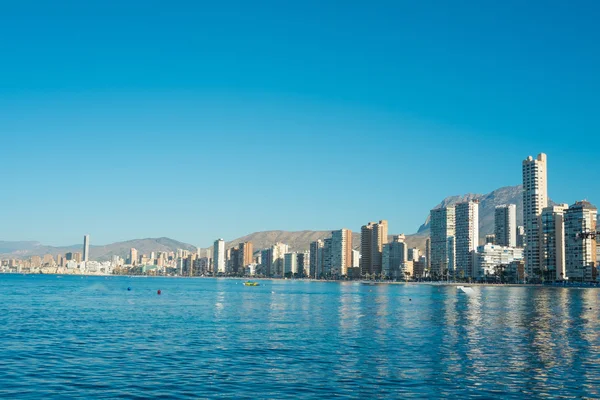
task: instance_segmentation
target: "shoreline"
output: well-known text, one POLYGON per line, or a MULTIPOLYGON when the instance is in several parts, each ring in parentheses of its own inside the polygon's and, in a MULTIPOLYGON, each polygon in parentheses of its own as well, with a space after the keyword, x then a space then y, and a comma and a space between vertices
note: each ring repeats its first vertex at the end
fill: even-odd
POLYGON ((600 284, 595 286, 593 285, 572 284, 562 285, 557 284, 553 285, 516 283, 469 283, 438 281, 414 282, 416 281, 380 281, 358 280, 325 280, 309 278, 300 278, 296 279, 282 278, 274 278, 260 277, 256 278, 248 277, 238 277, 190 276, 169 276, 137 275, 90 274, 86 274, 36 273, 26 273, 0 272, 0 275, 24 275, 36 276, 41 275, 45 276, 70 277, 115 277, 140 278, 158 278, 181 279, 222 279, 235 280, 258 281, 295 281, 325 283, 353 283, 367 285, 418 285, 441 286, 463 286, 467 287, 471 286, 490 287, 537 287, 560 288, 600 288, 600 284))

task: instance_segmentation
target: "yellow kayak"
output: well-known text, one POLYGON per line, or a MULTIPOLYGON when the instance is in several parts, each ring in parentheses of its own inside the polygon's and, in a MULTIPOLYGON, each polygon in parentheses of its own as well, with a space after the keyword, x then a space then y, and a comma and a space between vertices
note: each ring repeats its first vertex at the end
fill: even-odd
POLYGON ((246 286, 259 286, 259 283, 255 282, 248 281, 243 283, 246 286))

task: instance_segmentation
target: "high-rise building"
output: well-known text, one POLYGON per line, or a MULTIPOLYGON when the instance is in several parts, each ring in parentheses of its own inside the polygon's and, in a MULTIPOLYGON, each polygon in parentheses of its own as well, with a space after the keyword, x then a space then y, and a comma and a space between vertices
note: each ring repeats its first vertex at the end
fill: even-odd
POLYGON ((289 253, 289 246, 286 244, 278 242, 271 247, 271 275, 278 276, 283 276, 284 270, 283 272, 284 262, 284 254, 289 253))
POLYGON ((566 278, 565 265, 565 249, 564 226, 564 214, 568 207, 567 203, 562 205, 550 206, 543 209, 541 216, 541 233, 540 237, 541 249, 541 270, 544 280, 562 280, 566 278))
POLYGON ((75 262, 80 263, 82 262, 82 253, 80 252, 76 252, 73 254, 73 258, 75 262))
POLYGON ((431 267, 431 240, 429 236, 426 240, 425 245, 425 261, 423 266, 424 270, 430 271, 431 267))
POLYGON ((309 271, 309 253, 307 252, 298 252, 297 255, 297 270, 296 272, 298 277, 306 277, 309 271))
POLYGON ((475 253, 479 244, 479 202, 475 200, 473 201, 462 202, 455 205, 455 271, 457 276, 467 278, 474 277, 474 261, 475 253))
POLYGON ((361 227, 361 252, 360 269, 362 275, 369 274, 373 274, 378 275, 382 273, 382 263, 383 245, 387 243, 388 228, 388 224, 386 220, 381 220, 378 222, 370 222, 366 225, 361 227))
POLYGON ((266 276, 271 276, 272 274, 271 270, 272 260, 272 248, 267 248, 269 249, 265 249, 261 250, 261 272, 266 276))
POLYGON ((73 260, 73 253, 71 252, 67 252, 65 255, 65 257, 66 261, 70 261, 73 260))
POLYGON ((357 269, 361 268, 360 267, 360 251, 358 250, 354 250, 353 248, 352 253, 352 268, 357 269))
POLYGON ((578 201, 567 209, 564 214, 565 246, 565 259, 566 275, 570 281, 595 281, 597 276, 597 242, 595 234, 597 227, 597 208, 587 201, 578 201))
POLYGON ((517 226, 516 243, 516 247, 523 248, 524 248, 525 238, 525 230, 524 226, 517 226))
POLYGON ((86 235, 84 236, 83 249, 83 261, 87 263, 89 260, 89 250, 90 242, 89 244, 90 236, 91 235, 86 235))
POLYGON ((322 240, 318 240, 310 243, 310 255, 309 270, 309 274, 311 278, 316 279, 320 277, 322 272, 322 263, 324 242, 322 240))
POLYGON ((348 268, 351 268, 352 258, 352 232, 348 229, 340 229, 342 230, 333 231, 331 239, 331 273, 335 276, 347 276, 348 268))
POLYGON ((297 267, 298 253, 294 252, 289 252, 291 253, 285 253, 284 255, 284 259, 283 276, 289 277, 297 273, 297 267))
POLYGON ((517 246, 517 234, 516 211, 516 204, 509 204, 495 207, 495 229, 494 233, 495 239, 494 238, 495 244, 500 246, 515 247, 517 246))
POLYGON ((324 245, 322 251, 323 256, 322 257, 321 276, 326 277, 331 277, 332 273, 332 238, 325 238, 324 241, 324 245))
POLYGON ((431 276, 439 277, 450 269, 454 256, 454 246, 449 247, 449 238, 453 238, 455 234, 455 206, 447 206, 449 207, 430 210, 430 254, 428 262, 431 276))
POLYGON ((535 271, 541 269, 541 246, 539 238, 540 232, 540 217, 543 209, 548 206, 547 181, 547 157, 545 153, 540 153, 535 160, 530 156, 522 162, 523 180, 523 212, 525 231, 525 267, 527 275, 533 276, 535 271))
POLYGON ((130 249, 129 260, 129 264, 132 265, 137 265, 138 263, 138 253, 137 249, 133 248, 130 249))
POLYGON ((407 252, 408 261, 413 261, 417 262, 419 261, 421 256, 420 249, 415 247, 416 248, 409 248, 407 252))
POLYGON ((495 238, 495 234, 487 234, 485 237, 485 244, 495 244, 496 239, 495 238))
POLYGON ((222 238, 215 240, 213 247, 214 273, 226 273, 225 247, 225 242, 222 238))
POLYGON ((239 244, 239 260, 241 264, 240 266, 243 268, 253 263, 253 246, 252 242, 245 242, 239 244))
POLYGON ((393 279, 404 278, 403 271, 403 266, 406 262, 408 258, 408 252, 407 245, 404 241, 405 239, 405 235, 400 235, 394 236, 392 242, 385 244, 383 248, 382 263, 383 261, 383 274, 387 277, 393 279))

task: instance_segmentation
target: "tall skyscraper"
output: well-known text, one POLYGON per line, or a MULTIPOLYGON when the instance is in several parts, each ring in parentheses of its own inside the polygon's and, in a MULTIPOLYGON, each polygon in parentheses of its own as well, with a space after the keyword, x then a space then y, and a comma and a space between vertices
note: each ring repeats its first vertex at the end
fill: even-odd
POLYGON ((289 246, 286 244, 278 242, 271 247, 271 275, 278 276, 283 276, 284 270, 283 272, 284 262, 284 254, 289 253, 289 246))
POLYGON ((459 203, 455 205, 455 266, 456 276, 467 278, 468 277, 474 277, 474 261, 475 253, 479 244, 479 202, 476 200, 459 203))
POLYGON ((524 248, 525 239, 525 230, 524 226, 517 226, 516 242, 516 246, 520 248, 524 248))
MULTIPOLYGON (((430 275, 439 277, 449 269, 451 263, 454 258, 454 246, 449 247, 449 239, 453 238, 455 234, 455 206, 447 206, 449 207, 430 210, 430 254, 428 263, 430 267, 430 275)), ((452 244, 455 241, 451 240, 452 244)))
POLYGON ((309 273, 311 278, 316 279, 320 277, 322 272, 322 263, 324 242, 322 240, 318 240, 310 243, 310 252, 309 273))
POLYGON ((383 272, 386 277, 394 279, 404 278, 403 273, 404 265, 408 259, 408 247, 404 240, 405 240, 405 235, 400 235, 394 236, 392 242, 388 243, 384 245, 382 258, 383 262, 383 272))
POLYGON ((420 260, 421 252, 420 254, 420 249, 415 247, 416 248, 409 248, 407 252, 408 261, 412 261, 417 262, 420 260))
POLYGON ((381 220, 378 222, 370 222, 366 225, 361 227, 361 250, 360 269, 362 275, 369 274, 374 274, 378 275, 382 273, 382 259, 383 245, 387 243, 388 228, 388 224, 386 220, 381 220))
POLYGON ((137 265, 138 263, 138 253, 137 249, 133 248, 131 248, 130 251, 129 260, 129 264, 132 265, 137 265))
POLYGON ((534 271, 541 270, 541 246, 539 238, 540 232, 540 217, 543 209, 548 206, 547 181, 547 157, 545 153, 540 153, 535 160, 530 156, 522 162, 523 180, 523 212, 525 231, 525 265, 526 271, 529 276, 534 276, 534 271))
POLYGON ((352 266, 352 231, 348 229, 340 229, 342 230, 333 231, 331 239, 331 273, 336 276, 347 276, 348 268, 352 266))
POLYGON ((597 229, 597 208, 587 201, 578 201, 566 210, 564 216, 565 242, 565 259, 566 275, 570 281, 595 281, 597 276, 597 240, 594 234, 597 229))
POLYGON ((517 235, 516 212, 516 204, 509 204, 495 207, 495 222, 494 243, 500 246, 513 247, 517 247, 517 235))
POLYGON ((323 257, 322 255, 322 260, 321 273, 323 277, 330 277, 332 274, 332 238, 325 238, 324 241, 324 245, 322 251, 323 257))
POLYGON ((297 274, 298 268, 297 264, 298 258, 298 253, 294 252, 290 252, 292 253, 285 253, 284 255, 284 259, 283 276, 288 277, 292 276, 293 274, 297 274))
POLYGON ((90 237, 89 235, 85 235, 84 237, 83 248, 83 261, 87 263, 89 260, 89 248, 90 244, 89 241, 90 237))
POLYGON ((272 260, 272 248, 267 248, 269 249, 265 249, 261 250, 261 267, 262 273, 266 276, 271 276, 272 274, 271 270, 272 260))
POLYGON ((254 251, 253 250, 253 246, 252 242, 245 242, 239 244, 239 252, 240 267, 244 268, 249 265, 253 263, 253 255, 254 251))
POLYGON ((541 233, 540 237, 541 249, 541 272, 544 276, 544 280, 561 280, 566 278, 565 263, 565 249, 564 226, 564 213, 568 208, 567 204, 550 206, 543 209, 541 216, 541 233))
POLYGON ((221 238, 215 241, 213 247, 214 272, 218 273, 226 273, 225 246, 225 241, 221 238))

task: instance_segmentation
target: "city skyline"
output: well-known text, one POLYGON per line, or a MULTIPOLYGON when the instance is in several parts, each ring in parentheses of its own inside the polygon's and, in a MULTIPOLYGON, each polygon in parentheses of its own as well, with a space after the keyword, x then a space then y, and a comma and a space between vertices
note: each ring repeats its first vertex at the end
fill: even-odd
POLYGON ((358 2, 345 5, 342 13, 333 5, 309 0, 260 6, 240 3, 234 8, 224 4, 189 4, 187 10, 167 12, 156 4, 136 1, 101 5, 91 2, 29 7, 15 1, 3 9, 0 33, 13 39, 0 45, 5 61, 0 67, 1 107, 0 131, 3 139, 4 187, 8 194, 0 199, 1 240, 35 240, 56 246, 79 242, 82 233, 92 232, 95 243, 110 243, 140 237, 169 237, 204 246, 217 236, 231 238, 263 230, 327 230, 344 225, 357 232, 365 221, 387 218, 396 233, 416 231, 431 207, 450 194, 483 193, 519 182, 521 155, 545 152, 552 161, 549 198, 570 204, 585 198, 600 204, 600 187, 593 184, 598 168, 599 123, 597 119, 600 59, 595 50, 599 31, 595 17, 600 6, 592 3, 589 8, 561 5, 519 4, 431 6, 400 1, 358 2), (535 29, 531 29, 530 16, 535 16, 535 29))

